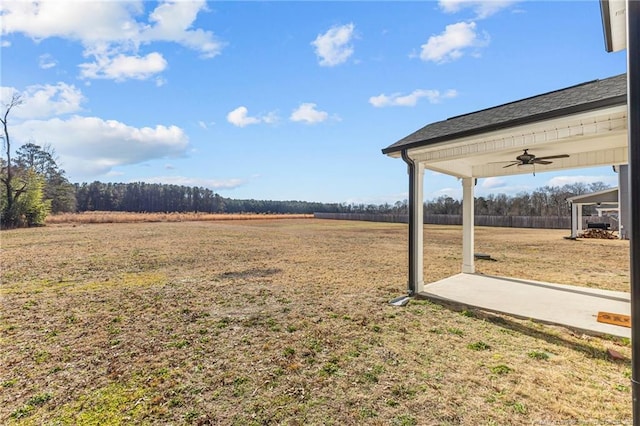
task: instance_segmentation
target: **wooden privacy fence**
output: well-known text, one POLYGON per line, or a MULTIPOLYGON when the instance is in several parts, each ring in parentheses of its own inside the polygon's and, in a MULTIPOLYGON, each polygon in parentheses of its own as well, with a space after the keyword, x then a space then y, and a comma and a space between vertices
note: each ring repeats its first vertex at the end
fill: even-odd
MULTIPOLYGON (((500 216, 476 215, 475 220, 475 226, 530 228, 557 229, 571 229, 571 217, 565 217, 517 216, 500 216)), ((314 218, 325 219, 369 221, 380 222, 408 223, 408 214, 378 214, 356 213, 314 213, 314 218)), ((446 215, 424 214, 424 224, 453 225, 462 225, 462 215, 446 215)), ((614 219, 607 217, 583 217, 583 229, 587 229, 587 223, 592 222, 599 222, 610 223, 612 230, 617 229, 617 223, 614 219)))

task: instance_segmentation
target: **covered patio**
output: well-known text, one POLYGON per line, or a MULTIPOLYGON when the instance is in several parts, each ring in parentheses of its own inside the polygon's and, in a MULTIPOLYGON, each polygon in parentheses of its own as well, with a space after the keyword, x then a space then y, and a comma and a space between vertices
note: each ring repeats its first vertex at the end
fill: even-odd
POLYGON ((603 311, 629 315, 631 310, 629 294, 522 280, 517 277, 489 277, 475 273, 474 202, 474 188, 478 178, 598 166, 626 165, 628 158, 626 74, 597 80, 430 124, 382 150, 385 155, 402 158, 408 165, 410 180, 410 236, 410 262, 408 295, 434 299, 445 303, 482 309, 569 327, 586 332, 630 337, 629 328, 599 323, 597 313, 603 311), (460 274, 429 284, 424 283, 423 198, 424 173, 426 169, 457 177, 463 185, 463 260, 460 274))
MULTIPOLYGON (((626 229, 628 225, 626 222, 627 216, 627 212, 623 215, 620 209, 620 205, 626 205, 621 200, 620 192, 618 187, 596 192, 567 198, 567 200, 571 206, 571 223, 572 227, 571 232, 571 238, 576 238, 582 234, 583 230, 583 219, 582 212, 583 206, 597 205, 598 217, 602 217, 602 213, 616 213, 616 230, 620 239, 626 239, 626 229)), ((628 177, 626 172, 627 166, 617 168, 622 169, 620 173, 620 187, 625 187, 624 184, 628 177)), ((625 195, 628 197, 628 191, 625 195)))
POLYGON ((474 243, 474 186, 479 178, 598 166, 624 165, 628 163, 627 108, 626 102, 627 94, 626 75, 622 74, 607 79, 597 80, 430 124, 384 149, 383 153, 392 157, 401 158, 407 163, 409 174, 409 279, 408 292, 410 296, 425 292, 424 274, 423 211, 423 189, 425 168, 459 178, 463 187, 463 250, 462 274, 475 274, 474 243))

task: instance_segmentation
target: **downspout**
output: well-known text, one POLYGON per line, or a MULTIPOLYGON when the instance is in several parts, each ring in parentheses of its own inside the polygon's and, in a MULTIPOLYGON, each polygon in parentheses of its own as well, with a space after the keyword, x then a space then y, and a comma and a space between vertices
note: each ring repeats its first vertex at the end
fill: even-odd
POLYGON ((578 227, 576 221, 577 216, 577 212, 574 212, 574 205, 573 201, 569 200, 565 200, 568 202, 570 213, 570 224, 571 228, 570 235, 570 239, 576 239, 577 237, 577 231, 578 227))
POLYGON ((408 295, 412 297, 416 292, 416 283, 417 277, 415 276, 416 264, 415 241, 415 211, 414 186, 415 176, 417 172, 415 162, 407 155, 407 149, 403 149, 401 152, 402 159, 407 163, 409 178, 408 223, 409 227, 408 231, 409 233, 408 244, 409 248, 408 259, 409 274, 408 279, 408 295))
POLYGON ((600 0, 601 18, 602 16, 603 29, 605 44, 605 49, 608 53, 613 51, 612 35, 611 26, 611 19, 609 5, 609 0, 600 0))

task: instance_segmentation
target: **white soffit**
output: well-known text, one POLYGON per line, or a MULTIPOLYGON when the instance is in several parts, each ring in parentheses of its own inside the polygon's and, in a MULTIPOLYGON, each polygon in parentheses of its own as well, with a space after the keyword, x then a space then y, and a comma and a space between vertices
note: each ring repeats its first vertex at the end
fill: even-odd
POLYGON ((423 163, 428 169, 459 177, 485 177, 531 173, 533 168, 516 166, 505 168, 524 149, 529 149, 531 153, 539 157, 568 154, 568 158, 555 159, 551 165, 535 165, 535 171, 540 172, 563 169, 619 164, 626 164, 628 160, 627 135, 627 116, 626 105, 579 114, 464 138, 409 150, 409 156, 415 160, 423 163))

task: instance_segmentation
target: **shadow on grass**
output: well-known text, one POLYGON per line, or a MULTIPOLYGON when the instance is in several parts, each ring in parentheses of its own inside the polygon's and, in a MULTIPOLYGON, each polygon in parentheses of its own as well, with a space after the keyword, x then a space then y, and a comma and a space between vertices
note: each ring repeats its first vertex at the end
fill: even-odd
POLYGON ((227 271, 216 275, 215 278, 219 279, 240 278, 244 279, 249 278, 263 278, 281 273, 283 269, 277 268, 251 268, 246 270, 238 271, 227 271))
POLYGON ((606 349, 601 349, 584 342, 577 342, 574 340, 545 330, 540 326, 547 325, 551 325, 563 328, 576 335, 587 334, 624 345, 625 339, 607 335, 587 333, 583 330, 575 330, 568 327, 551 324, 547 324, 524 318, 514 319, 503 316, 498 316, 491 312, 468 306, 438 300, 424 299, 432 303, 443 307, 452 311, 462 313, 466 316, 486 321, 508 330, 538 339, 543 340, 550 344, 556 345, 581 352, 592 358, 603 360, 618 364, 626 364, 631 362, 630 358, 624 356, 620 359, 614 359, 610 357, 606 349), (531 325, 521 322, 528 321, 531 325))

